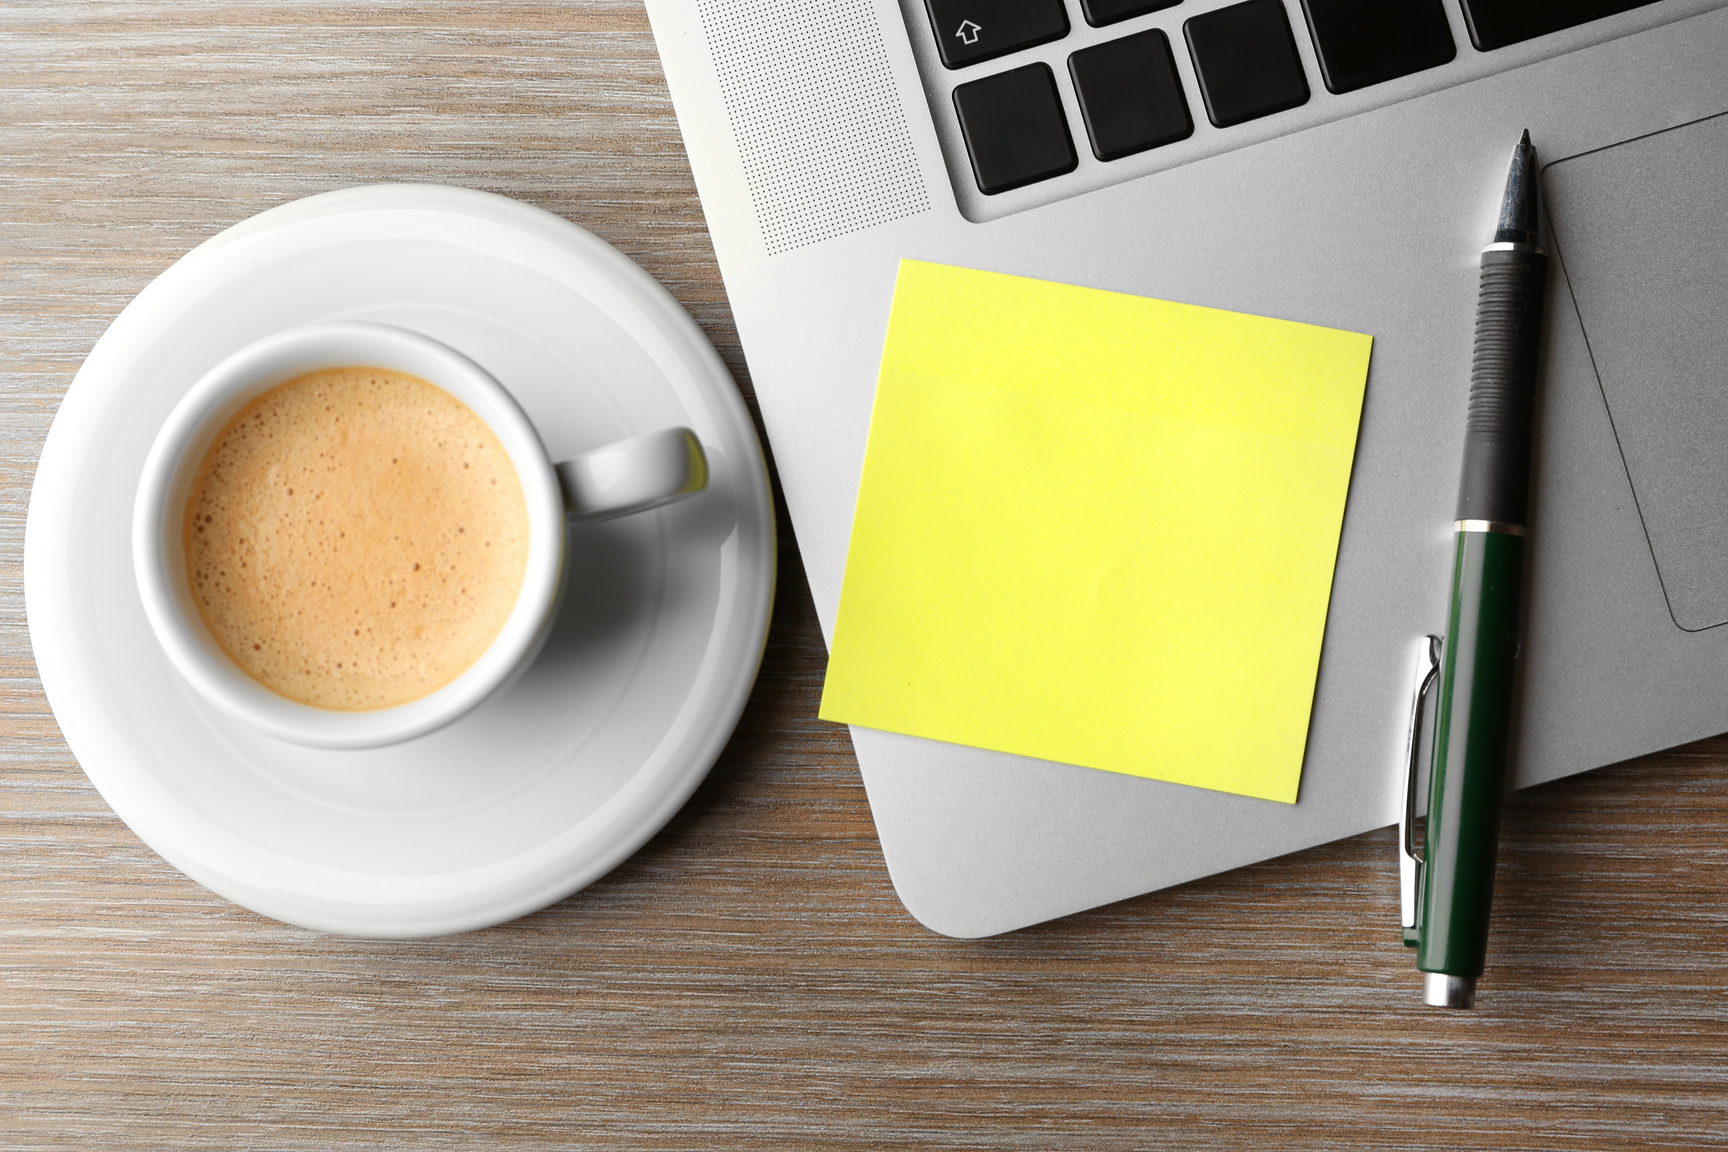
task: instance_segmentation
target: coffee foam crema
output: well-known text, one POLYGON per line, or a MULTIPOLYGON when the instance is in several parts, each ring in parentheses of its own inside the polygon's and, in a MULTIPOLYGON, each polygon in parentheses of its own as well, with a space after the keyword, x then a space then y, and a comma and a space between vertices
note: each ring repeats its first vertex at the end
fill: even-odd
POLYGON ((281 384, 251 401, 220 433, 200 466, 187 507, 183 542, 191 591, 207 626, 222 648, 252 677, 283 696, 317 707, 349 711, 387 708, 417 699, 452 681, 485 652, 511 613, 524 580, 529 534, 526 503, 514 466, 492 430, 468 407, 432 384, 404 373, 369 366, 315 371, 281 384))

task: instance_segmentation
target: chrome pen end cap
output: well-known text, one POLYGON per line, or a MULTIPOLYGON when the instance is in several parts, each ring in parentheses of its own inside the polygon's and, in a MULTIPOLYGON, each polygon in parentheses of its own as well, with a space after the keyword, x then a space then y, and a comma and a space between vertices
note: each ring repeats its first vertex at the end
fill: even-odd
POLYGON ((1430 1006, 1463 1009, 1473 1008, 1476 978, 1450 975, 1442 973, 1424 972, 1424 1003, 1430 1006))

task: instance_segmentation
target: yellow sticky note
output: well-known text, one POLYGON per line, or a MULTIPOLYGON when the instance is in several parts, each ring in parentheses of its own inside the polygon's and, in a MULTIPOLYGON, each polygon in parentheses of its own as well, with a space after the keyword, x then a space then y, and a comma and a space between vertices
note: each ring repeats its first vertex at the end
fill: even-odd
POLYGON ((1371 337, 1299 323, 907 260, 899 268, 820 715, 826 719, 1292 803, 1296 798, 1369 360, 1371 337))

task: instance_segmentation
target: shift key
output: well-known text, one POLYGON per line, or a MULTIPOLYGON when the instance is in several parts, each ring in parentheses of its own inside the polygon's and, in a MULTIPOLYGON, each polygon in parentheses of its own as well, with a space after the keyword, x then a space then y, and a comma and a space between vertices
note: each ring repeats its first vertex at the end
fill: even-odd
POLYGON ((924 0, 943 64, 952 70, 1064 37, 1070 29, 1063 0, 924 0))

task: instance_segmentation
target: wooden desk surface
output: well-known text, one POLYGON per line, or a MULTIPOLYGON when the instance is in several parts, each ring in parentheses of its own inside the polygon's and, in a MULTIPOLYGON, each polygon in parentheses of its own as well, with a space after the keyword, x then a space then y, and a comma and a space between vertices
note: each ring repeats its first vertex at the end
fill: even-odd
POLYGON ((585 225, 645 265, 697 317, 751 391, 648 28, 637 0, 353 4, 9 1, 0 11, 0 967, 0 1149, 799 1148, 1693 1148, 1728 1142, 1728 742, 1713 741, 1522 794, 1508 807, 1490 972, 1474 1015, 1422 1010, 1411 956, 1398 943, 1392 839, 1386 830, 993 940, 960 943, 929 934, 904 913, 889 886, 845 732, 814 719, 825 656, 788 526, 773 634, 752 704, 712 776, 670 826, 614 874, 553 908, 487 932, 412 944, 333 939, 268 921, 203 891, 151 853, 112 815, 70 758, 36 680, 21 594, 23 527, 34 464, 60 397, 89 348, 128 299, 180 255, 219 229, 286 200, 348 185, 393 180, 448 182, 516 196, 585 225))

